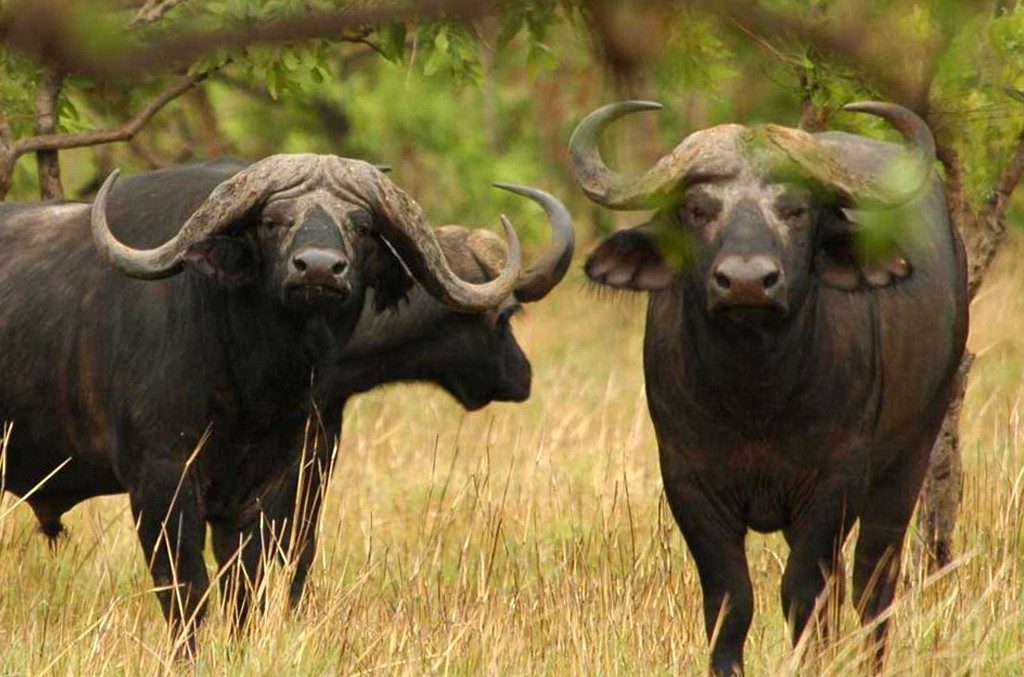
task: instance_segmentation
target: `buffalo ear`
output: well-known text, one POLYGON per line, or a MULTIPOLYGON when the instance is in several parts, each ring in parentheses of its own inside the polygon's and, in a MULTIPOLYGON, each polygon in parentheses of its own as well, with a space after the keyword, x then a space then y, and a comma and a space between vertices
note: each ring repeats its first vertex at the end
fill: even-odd
POLYGON ((675 273, 658 250, 656 244, 649 234, 639 227, 615 233, 605 238, 589 256, 584 266, 585 274, 595 282, 615 288, 634 291, 652 291, 662 289, 670 285, 675 277, 675 273))
POLYGON ((869 256, 856 242, 858 226, 850 218, 852 213, 846 210, 832 209, 823 214, 821 228, 821 240, 814 258, 814 269, 822 284, 839 290, 851 292, 889 286, 909 277, 912 271, 912 266, 899 249, 869 256))
POLYGON ((184 253, 183 262, 190 267, 222 284, 233 287, 246 285, 254 281, 259 277, 261 265, 261 256, 254 237, 251 233, 235 235, 214 235, 190 246, 184 253))
POLYGON ((405 266, 384 239, 375 233, 368 232, 360 235, 358 245, 360 261, 362 262, 366 285, 374 289, 373 300, 374 310, 378 312, 395 306, 401 301, 406 299, 414 281, 406 270, 405 266))

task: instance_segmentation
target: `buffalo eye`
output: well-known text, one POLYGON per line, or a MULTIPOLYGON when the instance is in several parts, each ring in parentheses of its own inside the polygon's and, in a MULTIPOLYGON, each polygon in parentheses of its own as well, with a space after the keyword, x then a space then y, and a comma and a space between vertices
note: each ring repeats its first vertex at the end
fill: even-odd
POLYGON ((705 226, 716 218, 720 210, 721 204, 719 201, 709 196, 697 193, 688 197, 681 209, 681 215, 684 222, 699 228, 705 226))
POLYGON ((807 206, 802 204, 783 204, 779 210, 780 216, 787 221, 794 221, 804 218, 808 212, 807 206))
POLYGON ((792 223, 801 222, 807 218, 810 210, 809 198, 804 190, 792 189, 780 196, 775 203, 775 211, 779 218, 786 222, 792 223))
POLYGON ((370 213, 364 210, 357 210, 350 215, 349 222, 354 233, 361 236, 366 235, 372 232, 373 219, 370 213))
POLYGON ((280 214, 264 213, 260 219, 260 225, 268 229, 286 228, 291 226, 294 220, 291 215, 280 214))

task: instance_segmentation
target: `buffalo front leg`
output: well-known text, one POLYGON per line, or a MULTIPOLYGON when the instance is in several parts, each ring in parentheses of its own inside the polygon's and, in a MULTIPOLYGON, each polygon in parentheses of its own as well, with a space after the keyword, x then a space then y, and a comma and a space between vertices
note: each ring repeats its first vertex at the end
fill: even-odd
POLYGON ((212 538, 214 554, 221 568, 218 577, 224 608, 236 629, 245 625, 253 608, 262 609, 266 592, 264 582, 267 566, 275 559, 293 568, 289 591, 289 605, 294 608, 301 599, 303 589, 315 552, 315 518, 304 517, 304 507, 294 501, 298 492, 294 485, 246 527, 239 528, 229 523, 212 523, 212 538))
POLYGON ((218 579, 222 606, 232 628, 237 630, 244 626, 250 615, 252 600, 261 592, 266 552, 277 539, 271 526, 262 516, 246 528, 239 528, 229 523, 215 522, 211 524, 212 543, 214 554, 220 568, 218 579))
POLYGON ((309 572, 315 557, 320 516, 334 463, 341 430, 341 418, 344 406, 344 402, 329 407, 318 425, 310 429, 295 481, 290 485, 294 488, 285 505, 289 509, 290 543, 287 563, 293 566, 289 597, 290 606, 295 609, 302 600, 309 572))
POLYGON ((878 621, 872 640, 872 668, 877 671, 881 670, 889 619, 878 620, 893 602, 901 563, 901 554, 905 535, 926 469, 931 445, 929 440, 929 444, 904 456, 894 466, 885 469, 873 478, 869 487, 860 521, 860 529, 856 546, 853 579, 854 602, 864 625, 878 621))
POLYGON ((289 550, 286 554, 293 569, 289 595, 289 603, 292 608, 296 608, 302 600, 309 572, 315 557, 319 519, 323 503, 323 494, 327 487, 326 475, 314 470, 312 476, 303 481, 293 503, 295 508, 292 520, 292 536, 289 550))
POLYGON ((129 493, 132 512, 137 525, 139 540, 156 588, 156 592, 172 634, 185 634, 187 650, 194 655, 195 645, 194 633, 204 614, 209 579, 204 560, 205 525, 191 478, 181 464, 168 462, 151 462, 141 468, 136 485, 129 493))
POLYGON ((729 675, 742 674, 744 642, 752 619, 754 602, 744 546, 745 531, 743 527, 730 528, 709 502, 703 499, 696 490, 683 486, 671 486, 666 479, 666 494, 674 516, 697 566, 703 594, 703 607, 707 637, 713 642, 710 669, 714 675, 729 675))
POLYGON ((276 559, 291 570, 289 605, 294 608, 300 602, 307 577, 315 555, 317 529, 329 468, 327 454, 307 454, 308 458, 291 470, 276 492, 263 500, 257 517, 242 528, 230 522, 216 522, 212 524, 213 549, 220 568, 219 583, 225 607, 237 628, 244 625, 252 610, 254 598, 263 596, 265 571, 271 560, 276 559))
POLYGON ((790 628, 793 644, 797 644, 806 631, 818 605, 825 602, 816 624, 823 638, 830 640, 837 627, 839 611, 844 597, 842 556, 841 549, 854 521, 852 511, 842 493, 830 495, 826 492, 820 501, 812 502, 804 512, 805 518, 783 532, 791 550, 782 579, 781 592, 782 609, 790 628))

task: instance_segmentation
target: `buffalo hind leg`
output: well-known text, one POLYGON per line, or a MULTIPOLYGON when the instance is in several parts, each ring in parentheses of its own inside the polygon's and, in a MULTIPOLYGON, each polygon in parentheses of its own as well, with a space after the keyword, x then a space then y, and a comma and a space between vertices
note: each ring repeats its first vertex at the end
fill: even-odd
POLYGON ((173 636, 184 634, 186 651, 195 656, 195 631, 203 617, 209 581, 204 559, 205 525, 191 480, 180 465, 172 463, 150 462, 141 469, 137 486, 130 491, 130 502, 143 552, 152 576, 163 612, 173 636))

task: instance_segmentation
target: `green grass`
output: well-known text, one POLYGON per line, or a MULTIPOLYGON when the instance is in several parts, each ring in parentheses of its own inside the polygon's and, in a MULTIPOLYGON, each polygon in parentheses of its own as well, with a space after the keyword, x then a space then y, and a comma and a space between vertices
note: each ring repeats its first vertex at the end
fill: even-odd
MULTIPOLYGON (((640 356, 643 303, 623 297, 596 298, 576 276, 516 321, 516 332, 535 365, 534 395, 524 405, 495 405, 467 415, 445 395, 425 386, 393 387, 362 397, 350 405, 339 462, 322 521, 321 545, 302 612, 288 614, 283 572, 271 575, 269 610, 245 637, 233 638, 216 609, 203 628, 196 671, 203 674, 476 673, 701 674, 707 657, 697 575, 663 500, 653 435, 644 402, 640 356)), ((1024 341, 1024 275, 1017 266, 1024 244, 1013 242, 974 308, 971 346, 981 354, 972 377, 964 417, 966 484, 954 568, 932 579, 908 558, 907 579, 897 599, 887 674, 1019 674, 1024 664, 1022 508, 1024 341)), ((70 534, 53 555, 23 505, 0 521, 0 674, 146 674, 187 671, 188 665, 171 663, 163 626, 123 496, 89 501, 66 516, 70 534)), ((753 536, 747 543, 756 592, 756 613, 746 651, 749 674, 785 674, 800 670, 799 655, 791 650, 777 596, 786 547, 779 536, 753 536)), ((816 670, 827 675, 862 670, 862 633, 847 607, 839 641, 815 658, 816 670)))

